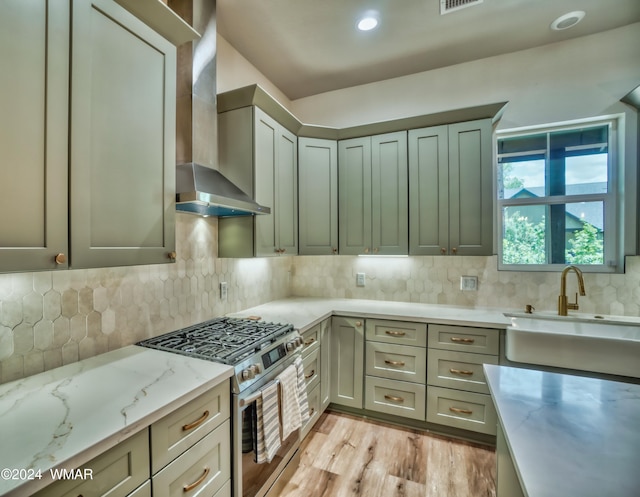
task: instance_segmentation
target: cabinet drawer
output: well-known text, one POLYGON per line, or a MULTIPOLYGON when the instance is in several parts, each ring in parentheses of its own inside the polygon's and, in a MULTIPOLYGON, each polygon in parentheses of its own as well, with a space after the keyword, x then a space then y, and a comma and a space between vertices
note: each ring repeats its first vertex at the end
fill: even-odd
POLYGON ((230 421, 226 420, 225 422, 168 465, 152 478, 153 497, 181 497, 195 495, 214 495, 230 479, 231 469, 230 444, 230 421))
POLYGON ((425 420, 425 386, 418 384, 386 379, 366 376, 365 381, 365 409, 420 420, 425 420))
POLYGON ((302 334, 304 345, 302 351, 303 358, 308 355, 308 354, 320 347, 320 336, 321 326, 322 325, 318 324, 302 334))
POLYGON ((320 359, 319 349, 317 349, 304 358, 303 359, 304 374, 305 378, 307 391, 309 391, 319 384, 320 380, 320 364, 319 357, 320 359))
POLYGON ((143 485, 139 487, 127 496, 128 497, 151 497, 151 481, 147 480, 143 485))
POLYGON ((499 331, 495 329, 491 329, 467 327, 444 325, 429 325, 428 330, 428 346, 431 348, 479 353, 484 354, 499 355, 499 331))
POLYGON ((426 347, 427 339, 427 325, 424 323, 417 323, 388 320, 368 319, 366 322, 366 339, 370 340, 396 344, 411 345, 421 347, 426 347))
MULTIPOLYGON (((105 495, 112 497, 125 497, 150 478, 149 467, 149 437, 148 430, 146 429, 124 441, 95 458, 80 468, 82 475, 91 475, 90 477, 75 480, 71 479, 59 480, 37 493, 36 497, 75 497, 79 495, 86 497, 97 497, 105 495)), ((74 468, 64 468, 69 470, 74 468)))
POLYGON ((303 439, 311 430, 319 418, 321 413, 320 402, 320 387, 318 384, 314 389, 309 392, 308 395, 309 413, 310 417, 306 424, 302 427, 301 434, 301 439, 303 439))
POLYGON ((483 369, 483 364, 498 364, 498 357, 493 355, 469 353, 434 349, 428 349, 427 371, 428 383, 431 385, 457 389, 480 393, 489 394, 483 369))
POLYGON ((426 360, 427 358, 426 349, 423 348, 377 342, 366 342, 366 374, 368 375, 425 384, 426 380, 426 360))
POLYGON ((426 420, 430 422, 492 435, 496 435, 497 417, 490 395, 467 392, 444 388, 428 386, 427 391, 427 399, 426 420))
POLYGON ((213 430, 221 423, 230 416, 230 386, 228 380, 224 382, 151 425, 151 450, 152 474, 156 473, 170 462, 213 430))

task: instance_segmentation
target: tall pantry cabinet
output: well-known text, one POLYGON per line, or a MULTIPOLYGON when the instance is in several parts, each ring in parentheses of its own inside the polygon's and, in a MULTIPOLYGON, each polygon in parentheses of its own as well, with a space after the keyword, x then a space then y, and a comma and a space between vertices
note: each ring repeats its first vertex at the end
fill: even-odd
POLYGON ((7 0, 0 3, 0 148, 3 152, 0 166, 0 206, 6 214, 0 222, 0 271, 24 271, 72 267, 81 268, 169 262, 175 248, 175 96, 176 48, 172 43, 112 0, 81 0, 65 2, 7 0))

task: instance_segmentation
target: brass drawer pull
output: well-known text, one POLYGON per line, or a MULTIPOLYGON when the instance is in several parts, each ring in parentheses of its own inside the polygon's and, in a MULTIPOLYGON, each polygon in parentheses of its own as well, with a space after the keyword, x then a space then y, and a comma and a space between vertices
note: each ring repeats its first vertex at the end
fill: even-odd
POLYGON ((397 366, 405 366, 405 362, 399 361, 387 360, 383 361, 387 364, 397 366))
POLYGON ((314 376, 315 374, 315 370, 313 370, 307 375, 305 375, 305 379, 308 379, 314 376))
POLYGON ((182 427, 183 431, 188 431, 195 428, 200 425, 208 418, 210 414, 208 410, 205 410, 202 416, 198 419, 193 422, 186 424, 182 427))
POLYGON ((304 346, 308 346, 312 344, 316 341, 315 338, 312 338, 308 339, 308 340, 304 342, 304 346))
POLYGON ((464 338, 456 337, 452 337, 449 339, 453 342, 460 343, 474 343, 475 341, 475 339, 471 338, 464 338))
POLYGON ((449 407, 449 410, 455 413, 469 414, 473 414, 473 411, 467 409, 463 409, 454 407, 449 407))
POLYGON ((209 474, 210 472, 210 468, 206 467, 205 467, 204 471, 200 478, 194 482, 190 484, 186 485, 184 485, 183 490, 185 493, 190 491, 192 490, 201 484, 202 484, 209 474))
POLYGON ((404 336, 407 334, 403 331, 387 330, 386 329, 385 333, 392 336, 404 336))
POLYGON ((385 395, 384 398, 391 401, 398 402, 404 402, 404 398, 390 395, 385 395))
POLYGON ((315 408, 311 408, 310 411, 310 416, 313 416, 315 413, 315 408))
POLYGON ((461 370, 452 368, 451 367, 449 371, 454 374, 467 375, 472 375, 474 374, 473 371, 465 370, 461 370))

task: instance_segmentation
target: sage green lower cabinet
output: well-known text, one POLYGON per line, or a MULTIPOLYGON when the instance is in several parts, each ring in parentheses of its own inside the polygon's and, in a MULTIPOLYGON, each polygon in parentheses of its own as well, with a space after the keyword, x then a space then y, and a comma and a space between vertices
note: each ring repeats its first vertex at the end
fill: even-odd
POLYGON ((480 433, 492 435, 496 434, 497 415, 491 399, 490 395, 481 394, 447 388, 434 387, 429 385, 427 389, 427 400, 426 421, 480 433))
POLYGON ((303 439, 311 430, 315 424, 318 420, 322 411, 320 405, 320 386, 318 383, 314 388, 307 392, 307 397, 309 408, 309 418, 301 430, 301 438, 303 439))
POLYGON ((403 345, 398 345, 381 342, 374 342, 367 340, 366 345, 365 361, 366 365, 366 374, 372 376, 377 376, 404 381, 408 381, 422 384, 426 384, 426 372, 427 356, 425 348, 421 348, 403 345))
POLYGON ((298 137, 298 169, 299 255, 333 255, 338 253, 338 177, 337 140, 298 137))
POLYGON ((309 433, 329 403, 330 380, 329 376, 331 368, 329 362, 329 339, 331 328, 331 319, 327 319, 303 332, 302 336, 304 345, 302 355, 310 418, 302 428, 301 433, 303 438, 309 433))
POLYGON ((330 373, 332 369, 331 364, 331 326, 332 320, 329 318, 320 323, 320 406, 321 412, 324 412, 330 403, 331 382, 330 373))
POLYGON ((365 408, 369 410, 423 421, 425 417, 426 388, 424 384, 419 384, 370 376, 366 376, 365 381, 365 408))
POLYGON ((131 493, 127 496, 130 497, 151 497, 152 493, 151 485, 151 481, 147 480, 146 482, 131 493))
POLYGON ((230 421, 228 418, 225 422, 152 477, 153 497, 176 497, 190 493, 201 495, 213 495, 230 481, 231 471, 230 421))
POLYGON ((448 125, 410 130, 408 136, 409 176, 409 202, 411 215, 409 233, 409 253, 413 255, 491 255, 493 251, 493 208, 492 127, 491 118, 448 125))
POLYGON ((364 319, 334 316, 332 320, 331 341, 331 364, 330 387, 330 399, 332 403, 348 407, 363 408, 364 346, 364 319))
MULTIPOLYGON (((150 477, 149 442, 149 429, 145 429, 98 456, 78 469, 82 475, 90 475, 90 477, 75 479, 59 479, 44 489, 34 495, 36 497, 76 497, 80 495, 87 497, 98 497, 102 496, 115 497, 125 497, 134 491, 150 477)), ((76 468, 64 468, 68 470, 76 470, 76 468)))
POLYGON ((520 484, 514 464, 501 426, 498 422, 497 431, 496 450, 497 468, 496 491, 496 497, 525 497, 524 493, 520 484))
POLYGON ((468 353, 446 350, 428 349, 427 374, 431 385, 457 389, 486 394, 490 394, 483 369, 483 364, 499 364, 499 357, 494 355, 468 353))

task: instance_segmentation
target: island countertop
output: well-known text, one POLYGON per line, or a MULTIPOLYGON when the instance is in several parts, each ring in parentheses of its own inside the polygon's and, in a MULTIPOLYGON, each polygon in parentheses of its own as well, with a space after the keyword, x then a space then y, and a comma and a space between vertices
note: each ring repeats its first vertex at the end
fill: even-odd
POLYGON ((484 365, 485 374, 512 459, 524 494, 528 497, 601 497, 605 496, 636 497, 640 494, 640 472, 637 465, 640 460, 640 385, 609 381, 585 377, 492 365, 484 365))
POLYGON ((30 495, 52 481, 51 469, 75 469, 225 380, 233 374, 233 367, 202 360, 132 345, 0 386, 0 469, 32 470, 31 475, 40 474, 41 478, 23 479, 4 472, 0 480, 0 496, 30 495))

